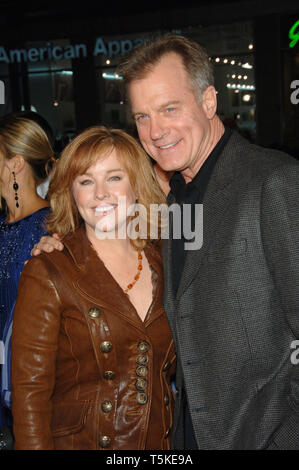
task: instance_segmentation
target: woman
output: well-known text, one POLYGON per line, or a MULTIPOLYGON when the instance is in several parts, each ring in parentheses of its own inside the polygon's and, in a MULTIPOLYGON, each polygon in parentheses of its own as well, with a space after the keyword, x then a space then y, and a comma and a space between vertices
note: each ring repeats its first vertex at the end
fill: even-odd
POLYGON ((49 210, 49 203, 39 196, 36 191, 37 187, 47 176, 47 169, 50 161, 53 157, 52 149, 48 139, 43 129, 33 121, 15 115, 11 115, 1 119, 0 124, 0 195, 4 204, 4 215, 0 215, 0 340, 5 343, 4 360, 0 376, 1 380, 0 426, 11 426, 11 414, 9 408, 11 404, 10 375, 10 342, 13 311, 17 294, 17 289, 21 272, 33 246, 46 231, 44 224, 45 218, 49 210))
POLYGON ((150 203, 160 204, 166 201, 155 179, 151 165, 146 155, 133 138, 120 130, 109 130, 103 127, 92 127, 75 138, 64 150, 55 168, 49 191, 52 210, 48 225, 48 232, 55 232, 63 239, 64 251, 43 254, 29 261, 22 274, 16 307, 13 331, 13 408, 16 449, 169 449, 173 401, 170 380, 175 368, 175 356, 172 339, 162 303, 163 287, 162 265, 158 247, 146 237, 150 231, 150 203), (134 205, 138 199, 138 213, 144 212, 136 225, 134 205))

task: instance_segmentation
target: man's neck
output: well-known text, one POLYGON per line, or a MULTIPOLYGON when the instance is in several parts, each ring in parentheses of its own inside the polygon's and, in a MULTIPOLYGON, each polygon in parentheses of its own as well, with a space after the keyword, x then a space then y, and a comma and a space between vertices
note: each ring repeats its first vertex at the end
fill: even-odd
POLYGON ((203 154, 199 156, 192 168, 187 168, 180 172, 188 184, 196 175, 217 144, 223 135, 225 131, 224 125, 216 114, 211 121, 209 138, 203 154))

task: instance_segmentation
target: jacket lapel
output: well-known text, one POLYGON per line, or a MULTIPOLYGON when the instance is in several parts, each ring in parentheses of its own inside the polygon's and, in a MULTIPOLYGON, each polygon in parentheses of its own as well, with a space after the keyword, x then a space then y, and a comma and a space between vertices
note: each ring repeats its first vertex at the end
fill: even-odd
POLYGON ((191 250, 187 251, 185 262, 176 298, 179 299, 196 276, 202 264, 206 258, 210 247, 217 232, 217 228, 225 216, 226 211, 228 210, 230 197, 229 188, 230 184, 221 189, 214 187, 215 191, 213 193, 213 184, 203 203, 203 244, 200 249, 192 251, 191 250))
POLYGON ((155 293, 152 304, 149 310, 150 315, 146 317, 144 322, 146 327, 147 327, 155 320, 159 317, 164 314, 163 301, 164 283, 163 268, 160 250, 151 246, 151 244, 149 244, 145 247, 144 251, 149 263, 155 271, 157 280, 156 288, 155 293))
MULTIPOLYGON (((172 267, 172 247, 171 238, 163 240, 162 245, 162 255, 164 271, 164 294, 163 298, 164 302, 164 307, 168 317, 171 321, 174 313, 174 305, 175 299, 173 290, 172 267)), ((168 205, 175 203, 175 197, 170 193, 168 197, 168 205)), ((169 232, 171 235, 173 227, 171 220, 169 223, 169 232)))
POLYGON ((73 282, 74 286, 82 295, 93 303, 103 308, 115 311, 121 315, 127 317, 128 321, 132 322, 132 318, 134 318, 135 310, 128 298, 97 255, 86 235, 84 228, 82 227, 69 237, 64 240, 64 244, 79 269, 77 279, 73 282))
POLYGON ((187 252, 181 279, 176 298, 177 301, 181 297, 198 273, 202 264, 206 259, 220 224, 229 209, 231 197, 234 197, 234 191, 238 189, 231 187, 238 183, 238 179, 242 172, 242 168, 238 163, 238 156, 240 152, 244 152, 244 145, 248 143, 237 134, 233 133, 218 159, 207 188, 203 203, 203 244, 201 248, 197 250, 187 252))
MULTIPOLYGON (((69 252, 78 268, 78 274, 77 278, 73 283, 74 287, 86 298, 94 304, 106 309, 112 310, 124 318, 136 327, 139 324, 142 329, 143 324, 134 307, 125 293, 107 269, 93 248, 85 233, 85 229, 82 227, 73 234, 64 240, 64 245, 69 252)), ((163 309, 159 308, 159 300, 162 296, 163 282, 163 272, 161 260, 159 261, 159 253, 152 248, 146 247, 144 251, 149 262, 153 267, 157 274, 157 290, 151 309, 151 315, 148 321, 145 322, 146 326, 154 320, 158 316, 163 315, 163 309)), ((160 307, 162 303, 160 300, 160 307)))

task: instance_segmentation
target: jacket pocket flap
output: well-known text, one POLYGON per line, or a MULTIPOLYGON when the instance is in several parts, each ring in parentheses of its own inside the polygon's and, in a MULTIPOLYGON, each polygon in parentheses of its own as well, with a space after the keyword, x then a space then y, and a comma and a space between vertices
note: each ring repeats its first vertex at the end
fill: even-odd
POLYGON ((86 416, 88 409, 88 402, 78 402, 72 403, 69 402, 65 403, 61 403, 53 405, 52 425, 51 425, 53 437, 59 437, 79 432, 85 424, 86 416))

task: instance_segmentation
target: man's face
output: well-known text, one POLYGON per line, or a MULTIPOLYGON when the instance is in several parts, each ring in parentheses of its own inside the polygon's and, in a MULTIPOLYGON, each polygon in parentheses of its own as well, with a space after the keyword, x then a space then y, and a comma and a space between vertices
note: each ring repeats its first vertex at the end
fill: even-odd
POLYGON ((185 70, 180 57, 174 53, 169 53, 163 57, 144 78, 132 81, 129 86, 129 94, 133 115, 135 119, 140 140, 146 152, 166 171, 179 171, 199 169, 205 158, 210 136, 210 123, 203 100, 202 105, 198 104, 194 91, 191 89, 190 80, 185 70))

